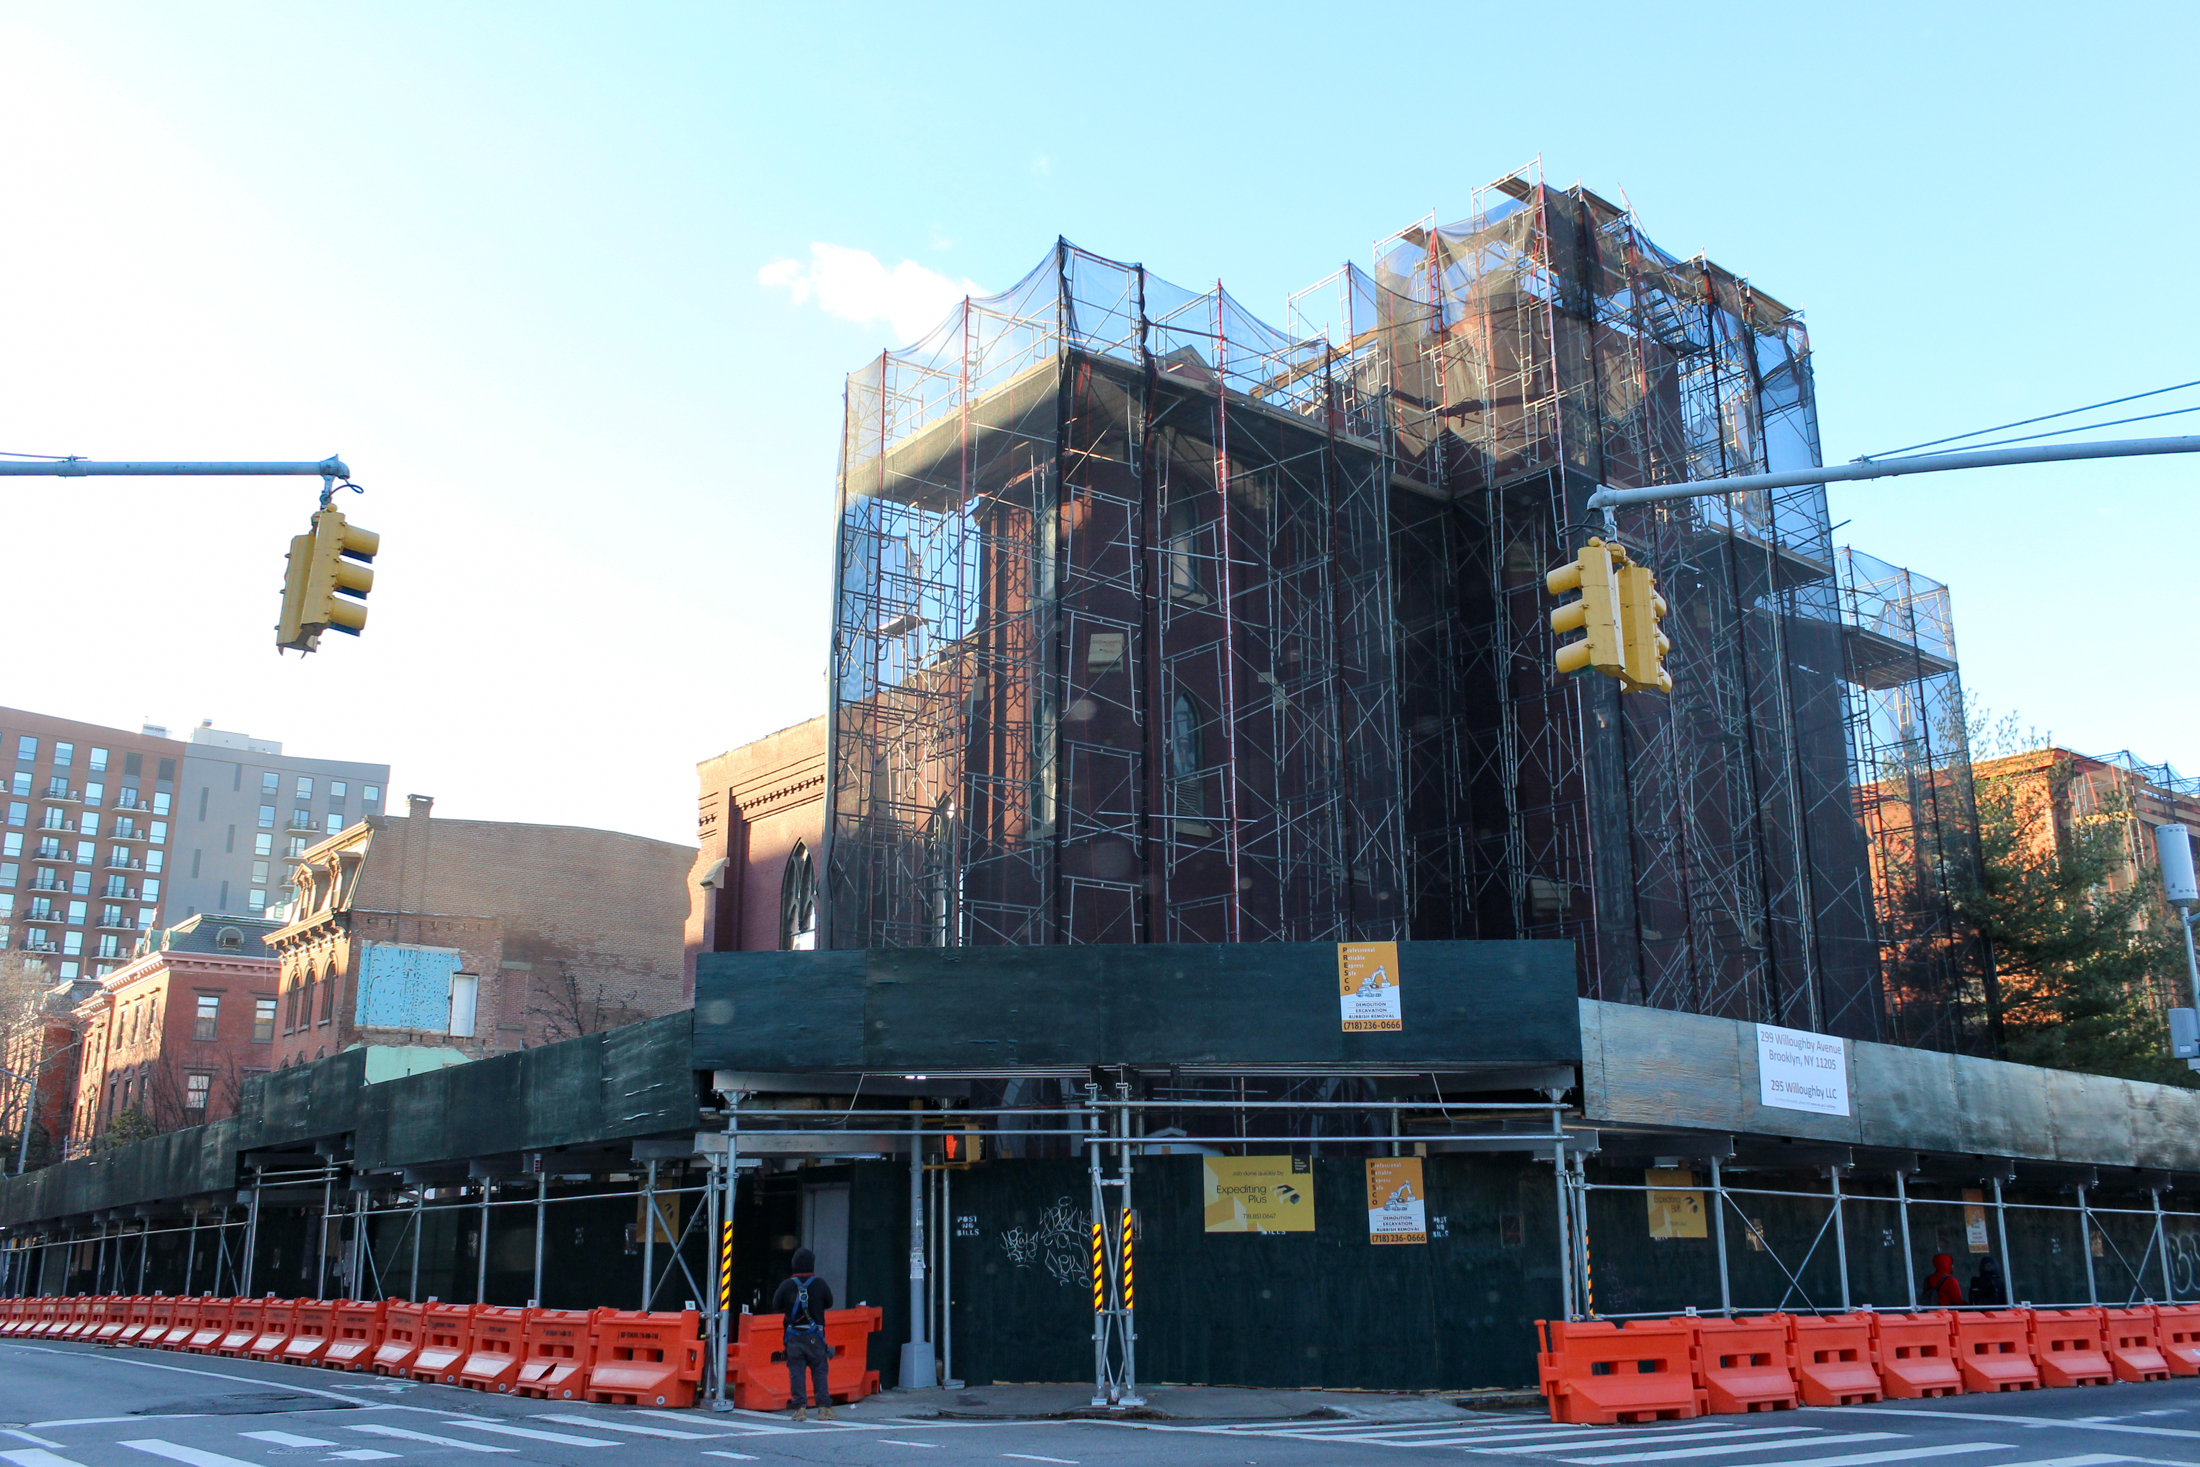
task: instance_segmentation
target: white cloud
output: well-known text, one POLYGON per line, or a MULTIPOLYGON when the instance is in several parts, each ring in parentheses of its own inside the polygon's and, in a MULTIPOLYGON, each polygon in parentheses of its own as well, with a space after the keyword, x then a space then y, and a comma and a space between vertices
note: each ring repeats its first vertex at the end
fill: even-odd
POLYGON ((913 342, 934 327, 966 296, 986 294, 985 289, 967 278, 957 282, 910 259, 889 267, 868 251, 822 242, 812 242, 808 263, 790 257, 770 262, 758 270, 757 281, 766 288, 785 291, 796 305, 813 300, 827 314, 863 325, 885 322, 902 342, 913 342))

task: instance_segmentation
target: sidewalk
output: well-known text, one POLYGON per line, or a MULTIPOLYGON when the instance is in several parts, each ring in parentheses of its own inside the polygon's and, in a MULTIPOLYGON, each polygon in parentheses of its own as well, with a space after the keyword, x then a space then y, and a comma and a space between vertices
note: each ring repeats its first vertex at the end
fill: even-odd
POLYGON ((1031 1420, 1089 1417, 1207 1422, 1239 1422, 1323 1419, 1372 1422, 1435 1422, 1467 1420, 1483 1412, 1544 1416, 1541 1398, 1533 1390, 1397 1393, 1160 1385, 1143 1389, 1144 1408, 1112 1410, 1093 1406, 1090 1384, 1011 1384, 917 1391, 888 1390, 843 1410, 852 1416, 982 1420, 1031 1420))

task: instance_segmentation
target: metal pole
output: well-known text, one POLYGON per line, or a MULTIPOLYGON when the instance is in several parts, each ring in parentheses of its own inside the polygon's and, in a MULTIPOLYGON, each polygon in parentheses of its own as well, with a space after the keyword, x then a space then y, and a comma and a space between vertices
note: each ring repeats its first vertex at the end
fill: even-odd
POLYGON ((656 1189, 659 1163, 655 1158, 647 1162, 647 1177, 644 1190, 642 1291, 641 1312, 648 1312, 652 1306, 654 1290, 654 1247, 658 1224, 656 1189))
POLYGON ((489 1230, 492 1181, 486 1177, 482 1179, 480 1212, 477 1241, 477 1283, 476 1304, 486 1303, 486 1278, 489 1249, 489 1230))
POLYGON ((2092 1251, 2093 1226, 2091 1219, 2086 1186, 2080 1183, 2076 1188, 2079 1206, 2081 1229, 2081 1253, 2085 1268, 2089 1307, 2099 1305, 2092 1251))
POLYGON ((1917 1309, 1916 1288, 1917 1280, 1910 1231, 1909 1201, 1907 1195, 1905 1173, 1898 1167, 1895 1173, 1898 1204, 1898 1216, 1901 1234, 1907 1307, 1913 1312, 1917 1309))
POLYGON ((1126 1103, 1118 1107, 1116 1129, 1118 1137, 1119 1175, 1119 1262, 1117 1283, 1122 1349, 1122 1372, 1119 1404, 1129 1409, 1145 1405, 1137 1389, 1135 1357, 1136 1330, 1135 1325, 1134 1259, 1135 1225, 1132 1180, 1133 1147, 1130 1142, 1129 1084, 1118 1082, 1118 1096, 1126 1103))
POLYGON ((1566 1183, 1567 1169, 1564 1139, 1553 1142, 1557 1239, 1557 1245, 1560 1262, 1561 1302, 1561 1317, 1569 1322, 1576 1318, 1574 1277, 1570 1233, 1568 1222, 1569 1202, 1566 1183))
POLYGON ((1993 1204, 1996 1212, 1997 1236, 2001 1252, 2002 1271, 2006 1296, 2003 1302, 2004 1307, 2014 1306, 2017 1301, 2017 1294, 2013 1276, 2013 1260, 2010 1255, 2006 1230, 2006 1211, 2003 1196, 2001 1180, 1998 1175, 1992 1178, 1993 1204))
POLYGON ((27 1168, 27 1157, 30 1135, 36 1112, 35 1102, 38 1076, 42 1065, 34 1063, 29 1072, 24 1078, 25 1090, 24 1108, 19 1129, 19 1140, 15 1175, 22 1176, 27 1168))
POLYGON ((255 1167, 247 1217, 243 1259, 241 1296, 252 1297, 255 1269, 264 1168, 255 1167))
POLYGON ((195 1211, 192 1214, 192 1223, 188 1242, 186 1268, 180 1295, 188 1296, 191 1291, 190 1287, 195 1269, 195 1257, 199 1230, 202 1216, 201 1212, 195 1211))
POLYGON ((408 1302, 419 1302, 419 1278, 424 1220, 424 1199, 425 1187, 416 1185, 414 1189, 415 1194, 408 1302))
MULTIPOLYGON (((1106 1228, 1102 1165, 1098 1147, 1088 1139, 1085 1147, 1088 1163, 1090 1210, 1092 1308, 1095 1381, 1091 1405, 1098 1407, 1112 1405, 1114 1392, 1109 1377, 1107 1354, 1109 1319, 1106 1309, 1105 1274, 1105 1246, 1106 1228)), ((1095 1107, 1085 1116, 1084 1127, 1088 1138, 1098 1135, 1100 1121, 1097 1106, 1098 1086, 1087 1084, 1088 1103, 1095 1107)))
POLYGON ((1829 1167, 1833 1206, 1833 1220, 1836 1244, 1841 1307, 1844 1313, 1851 1309, 1851 1301, 1848 1262, 1846 1255, 1843 1198, 1840 1183, 1841 1166, 1829 1167))
POLYGON ((540 1307, 543 1295, 543 1282, 547 1189, 547 1172, 543 1157, 538 1152, 535 1161, 538 1171, 537 1197, 534 1206, 534 1240, 532 1290, 530 1297, 530 1307, 540 1307))
POLYGON ((374 1292, 378 1299, 381 1293, 378 1268, 373 1266, 369 1236, 370 1220, 368 1206, 369 1193, 361 1190, 355 1193, 355 1203, 350 1275, 347 1285, 350 1297, 357 1299, 362 1297, 362 1286, 366 1284, 371 1273, 374 1279, 374 1292))
POLYGON ((1725 1226, 1726 1201, 1720 1159, 1713 1155, 1710 1160, 1715 1226, 1716 1254, 1719 1279, 1721 1314, 1730 1317, 1734 1313, 1731 1298, 1728 1247, 1725 1226))
POLYGON ((2150 1193, 2154 1215, 2156 1243, 2160 1253, 2160 1265, 2163 1279, 2165 1303, 2174 1303, 2174 1281, 2168 1251, 2165 1225, 2159 1188, 2151 1188, 2150 1193))
MULTIPOLYGON (((955 1233, 951 1196, 952 1169, 944 1168, 940 1171, 941 1229, 939 1280, 940 1308, 936 1333, 939 1346, 939 1375, 943 1385, 953 1382, 952 1359, 952 1327, 951 1246, 955 1233)), ((963 1144, 966 1148, 972 1143, 966 1134, 963 1144)))
POLYGON ((1600 486, 1586 503, 1593 510, 1628 505, 1752 491, 1809 486, 1929 472, 2124 457, 2200 452, 2200 437, 2173 437, 2045 446, 1945 452, 1773 473, 1725 477, 1640 489, 1617 489, 1600 486))
POLYGON ((706 1358, 713 1381, 706 1383, 704 1395, 715 1403, 715 1382, 723 1373, 721 1341, 725 1300, 730 1289, 730 1281, 723 1277, 721 1166, 719 1157, 709 1155, 707 1159, 707 1178, 704 1202, 705 1245, 713 1285, 703 1303, 705 1330, 706 1358))
POLYGON ((902 1353, 901 1386, 906 1389, 931 1389, 936 1383, 935 1363, 927 1331, 926 1310, 925 1226, 923 1185, 925 1145, 920 1115, 912 1118, 909 1184, 909 1339, 902 1353))
POLYGON ((324 1189, 323 1206, 320 1220, 318 1256, 316 1266, 316 1300, 325 1299, 330 1215, 333 1202, 333 1181, 334 1173, 333 1160, 324 1158, 324 1189))
POLYGON ((314 476, 348 479, 351 472, 338 456, 315 462, 279 461, 97 461, 80 458, 65 458, 37 461, 0 461, 0 476, 50 476, 71 477, 94 476, 238 476, 314 476))
POLYGON ((145 1293, 145 1280, 149 1262, 150 1231, 149 1220, 142 1220, 140 1230, 140 1255, 138 1268, 136 1293, 141 1296, 145 1293))

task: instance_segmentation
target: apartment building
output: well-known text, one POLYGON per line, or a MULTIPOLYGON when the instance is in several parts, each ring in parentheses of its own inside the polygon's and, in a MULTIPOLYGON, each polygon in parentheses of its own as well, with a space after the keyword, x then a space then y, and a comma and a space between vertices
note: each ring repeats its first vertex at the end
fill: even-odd
POLYGON ((136 733, 10 708, 0 708, 0 777, 7 781, 0 841, 0 947, 39 955, 61 983, 106 975, 127 961, 140 933, 159 926, 174 848, 171 837, 178 780, 187 746, 151 724, 136 733))
POLYGON ((77 1002, 71 1016, 79 1047, 68 1151, 81 1155, 126 1117, 125 1139, 234 1116, 245 1080, 271 1069, 276 1026, 278 963, 265 941, 279 923, 202 913, 145 937, 136 956, 77 1002))
POLYGON ((310 846, 364 818, 382 813, 389 776, 388 764, 310 758, 284 752, 282 742, 218 729, 209 720, 190 730, 179 784, 167 911, 174 920, 205 912, 258 917, 290 901, 289 869, 310 846))

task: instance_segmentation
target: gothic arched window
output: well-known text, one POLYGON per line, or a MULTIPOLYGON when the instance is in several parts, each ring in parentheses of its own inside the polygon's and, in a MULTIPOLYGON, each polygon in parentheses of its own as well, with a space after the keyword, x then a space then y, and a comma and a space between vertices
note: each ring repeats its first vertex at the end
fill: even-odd
POLYGON ((805 844, 798 842, 790 854, 783 875, 781 905, 780 946, 783 950, 814 950, 817 945, 816 878, 814 864, 805 844))

